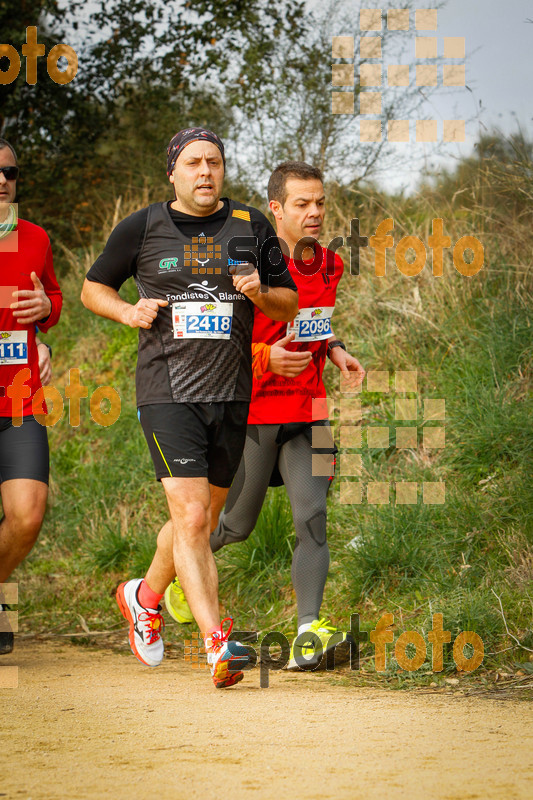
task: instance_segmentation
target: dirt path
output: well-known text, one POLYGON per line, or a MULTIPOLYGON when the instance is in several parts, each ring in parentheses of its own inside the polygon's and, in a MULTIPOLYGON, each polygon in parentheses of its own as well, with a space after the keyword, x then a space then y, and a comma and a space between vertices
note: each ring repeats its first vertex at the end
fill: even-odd
POLYGON ((272 673, 270 687, 260 690, 258 669, 249 672, 237 688, 216 692, 206 672, 194 670, 178 659, 169 659, 157 670, 144 669, 131 655, 19 640, 16 650, 1 663, 19 665, 19 689, 0 689, 0 797, 42 800, 109 798, 119 800, 217 798, 264 800, 385 797, 390 798, 514 800, 533 796, 533 711, 530 703, 486 698, 335 687, 325 676, 272 673))

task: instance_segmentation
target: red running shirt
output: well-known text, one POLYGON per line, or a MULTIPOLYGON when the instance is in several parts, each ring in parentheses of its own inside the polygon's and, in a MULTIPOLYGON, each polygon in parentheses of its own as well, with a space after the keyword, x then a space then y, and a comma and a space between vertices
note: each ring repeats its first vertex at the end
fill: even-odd
POLYGON ((34 224, 19 218, 16 230, 0 240, 0 417, 20 416, 21 398, 17 401, 8 395, 8 390, 20 371, 23 394, 29 386, 29 397, 22 399, 22 416, 32 415, 32 397, 41 386, 35 337, 35 324, 23 325, 18 322, 9 306, 14 302, 12 292, 16 290, 31 290, 35 288, 30 276, 32 271, 37 274, 51 303, 51 313, 45 321, 36 323, 43 333, 58 322, 62 305, 62 295, 54 273, 50 242, 45 230, 34 224))
MULTIPOLYGON (((248 420, 248 424, 270 424, 296 422, 313 422, 312 399, 327 397, 322 378, 327 352, 327 339, 331 337, 330 321, 335 303, 337 286, 344 269, 342 260, 337 254, 321 247, 316 253, 322 252, 322 264, 308 263, 288 261, 288 269, 298 289, 300 311, 295 325, 300 340, 289 344, 286 349, 310 351, 314 356, 307 368, 297 378, 287 378, 268 371, 260 379, 254 380, 248 420)), ((272 321, 255 306, 253 342, 264 342, 271 346, 287 335, 287 331, 293 329, 292 323, 272 321)))

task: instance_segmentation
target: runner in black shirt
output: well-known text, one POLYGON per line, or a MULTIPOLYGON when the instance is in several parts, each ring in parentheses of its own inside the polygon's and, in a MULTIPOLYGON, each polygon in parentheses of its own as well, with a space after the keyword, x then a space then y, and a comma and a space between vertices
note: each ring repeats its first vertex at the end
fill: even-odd
POLYGON ((248 650, 227 638, 233 622, 225 632, 219 618, 217 569, 208 543, 213 520, 217 519, 243 452, 251 387, 251 340, 254 304, 273 319, 290 321, 298 313, 296 286, 287 270, 273 229, 260 211, 220 197, 225 167, 223 144, 215 134, 199 127, 178 132, 168 147, 168 174, 176 195, 176 201, 151 205, 120 223, 110 237, 103 253, 88 272, 81 299, 95 313, 140 329, 137 369, 137 397, 139 416, 154 462, 157 477, 163 484, 172 517, 158 535, 158 548, 145 579, 123 582, 116 593, 120 609, 130 624, 130 646, 140 662, 156 667, 163 658, 159 600, 177 572, 204 639, 216 687, 230 686, 241 680, 248 650), (120 298, 117 290, 130 275, 136 282, 141 299, 133 306, 120 298))

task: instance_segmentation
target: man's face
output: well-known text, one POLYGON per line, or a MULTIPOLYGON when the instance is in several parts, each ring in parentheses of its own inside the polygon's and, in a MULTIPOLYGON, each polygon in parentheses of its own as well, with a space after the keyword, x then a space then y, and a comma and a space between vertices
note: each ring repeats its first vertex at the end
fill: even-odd
POLYGON ((285 240, 292 250, 297 242, 302 239, 310 244, 319 237, 323 223, 325 212, 325 197, 323 183, 317 179, 303 179, 291 177, 286 180, 287 195, 283 205, 276 201, 271 201, 270 206, 276 220, 278 236, 285 240))
MULTIPOLYGON (((7 180, 3 172, 0 172, 0 204, 2 203, 6 204, 14 202, 16 194, 16 180, 7 180)), ((0 148, 0 167, 16 166, 16 161, 11 151, 8 147, 0 148)))
POLYGON ((224 164, 220 150, 212 142, 194 141, 187 145, 178 157, 172 174, 169 179, 174 185, 177 200, 182 210, 186 213, 199 216, 204 216, 214 212, 217 208, 221 193, 224 177, 224 164))

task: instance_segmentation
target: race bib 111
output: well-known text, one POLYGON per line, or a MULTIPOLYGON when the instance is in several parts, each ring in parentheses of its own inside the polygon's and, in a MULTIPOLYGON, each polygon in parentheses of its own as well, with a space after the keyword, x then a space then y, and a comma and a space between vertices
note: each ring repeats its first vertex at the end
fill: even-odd
POLYGON ((0 365, 12 364, 21 365, 28 363, 27 336, 27 331, 0 331, 0 365))

